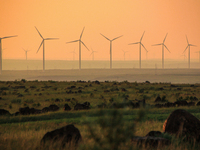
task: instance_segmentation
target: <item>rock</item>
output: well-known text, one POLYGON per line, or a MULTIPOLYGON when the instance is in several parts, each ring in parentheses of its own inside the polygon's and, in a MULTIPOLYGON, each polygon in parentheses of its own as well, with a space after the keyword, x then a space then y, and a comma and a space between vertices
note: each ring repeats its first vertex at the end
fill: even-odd
POLYGON ((0 116, 3 115, 11 115, 10 112, 4 109, 0 109, 0 116))
POLYGON ((79 130, 72 124, 68 125, 64 127, 54 130, 50 132, 47 132, 43 137, 41 141, 41 144, 52 144, 56 142, 61 142, 63 148, 64 146, 65 148, 65 144, 69 143, 70 144, 74 143, 76 146, 82 139, 82 138, 79 130))
POLYGON ((163 125, 163 132, 165 132, 166 122, 167 124, 167 119, 166 119, 163 125))
POLYGON ((136 137, 132 138, 132 142, 136 144, 138 147, 143 148, 156 148, 166 146, 171 144, 170 140, 163 138, 159 137, 155 137, 148 136, 144 137, 136 137))
POLYGON ((186 100, 180 100, 182 101, 178 101, 174 102, 175 105, 182 106, 188 106, 188 104, 186 100))
POLYGON ((64 110, 66 111, 70 111, 71 109, 71 107, 67 104, 64 105, 64 110))
POLYGON ((196 106, 199 106, 200 105, 200 101, 198 102, 197 102, 196 106))
POLYGON ((198 119, 194 116, 185 110, 180 109, 176 109, 178 110, 173 111, 167 119, 165 128, 164 132, 167 133, 176 135, 178 137, 186 137, 187 140, 191 140, 195 139, 196 141, 200 141, 200 123, 199 119, 198 119))
POLYGON ((159 95, 155 100, 155 102, 162 102, 162 100, 159 95))
POLYGON ((150 84, 150 81, 145 81, 145 83, 150 84))
POLYGON ((158 137, 162 135, 163 134, 159 131, 150 131, 146 136, 158 137))
POLYGON ((87 101, 83 103, 84 105, 89 106, 90 106, 90 102, 87 102, 87 101))
POLYGON ((53 104, 53 105, 48 106, 50 107, 44 107, 42 110, 42 112, 57 111, 59 110, 59 107, 57 105, 53 104))
POLYGON ((90 109, 90 107, 84 104, 80 104, 78 103, 74 106, 74 110, 85 110, 90 109))
POLYGON ((22 108, 19 108, 19 114, 24 115, 37 114, 39 114, 43 111, 33 108, 26 107, 22 108))
POLYGON ((57 98, 56 97, 55 102, 60 102, 60 100, 61 99, 57 98))

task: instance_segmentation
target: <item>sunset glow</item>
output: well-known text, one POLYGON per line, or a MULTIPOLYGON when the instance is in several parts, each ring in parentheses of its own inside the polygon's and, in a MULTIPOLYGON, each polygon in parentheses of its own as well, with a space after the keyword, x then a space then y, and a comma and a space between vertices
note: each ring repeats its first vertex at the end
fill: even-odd
MULTIPOLYGON (((194 53, 200 50, 200 0, 194 0, 128 0, 124 1, 120 0, 59 0, 22 0, 18 1, 14 0, 1 0, 0 5, 0 37, 18 35, 18 37, 3 40, 2 44, 3 52, 3 59, 26 59, 24 49, 32 50, 28 54, 28 59, 42 59, 42 49, 36 54, 42 40, 35 28, 36 26, 44 38, 59 38, 59 40, 45 41, 46 60, 73 60, 73 55, 72 50, 78 53, 79 43, 65 44, 67 42, 79 39, 83 26, 85 28, 82 39, 90 50, 89 52, 83 45, 82 50, 82 60, 92 60, 91 49, 97 51, 93 60, 109 60, 110 56, 109 54, 110 44, 100 33, 111 39, 123 35, 121 38, 113 42, 113 60, 124 60, 124 52, 121 50, 127 51, 126 56, 126 60, 139 60, 139 45, 127 45, 130 43, 138 42, 145 30, 145 34, 142 41, 148 51, 148 59, 162 59, 161 46, 151 46, 162 42, 167 32, 168 34, 165 43, 171 52, 165 51, 165 59, 183 59, 183 52, 187 46, 186 35, 191 44, 197 45, 197 47, 191 47, 191 60, 199 58, 198 53, 194 53)), ((146 59, 146 51, 142 48, 142 59, 146 59)), ((74 58, 78 60, 78 54, 74 58)), ((189 55, 186 50, 186 57, 189 55)))

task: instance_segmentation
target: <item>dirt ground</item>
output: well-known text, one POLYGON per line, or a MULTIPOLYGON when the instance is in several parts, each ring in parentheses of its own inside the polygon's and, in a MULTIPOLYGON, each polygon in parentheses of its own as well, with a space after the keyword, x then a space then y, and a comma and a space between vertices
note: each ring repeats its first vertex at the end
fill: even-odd
POLYGON ((3 70, 1 75, 0 76, 0 81, 11 81, 25 79, 30 81, 34 80, 43 81, 53 80, 54 81, 74 81, 81 80, 88 81, 88 80, 92 81, 96 80, 103 81, 117 81, 121 82, 126 80, 130 82, 136 82, 134 81, 141 82, 149 81, 152 82, 161 82, 182 83, 189 83, 191 84, 200 83, 200 69, 83 69, 81 70, 45 70, 47 71, 35 70, 37 71, 32 70, 24 71, 26 70, 20 71, 17 70, 13 71, 7 70, 3 70))

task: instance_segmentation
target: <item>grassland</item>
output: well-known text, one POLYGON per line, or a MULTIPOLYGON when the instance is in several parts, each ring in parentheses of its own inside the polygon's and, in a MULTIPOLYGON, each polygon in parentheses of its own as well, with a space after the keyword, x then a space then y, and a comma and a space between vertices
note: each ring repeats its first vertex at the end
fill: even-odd
MULTIPOLYGON (((88 125, 91 124, 98 129, 95 129, 100 132, 98 121, 102 114, 99 114, 99 110, 98 105, 103 103, 107 105, 104 109, 104 114, 111 115, 112 111, 111 107, 113 103, 123 103, 129 101, 135 102, 139 100, 145 99, 147 104, 145 110, 144 108, 145 115, 140 122, 135 123, 135 127, 132 134, 139 136, 145 136, 149 131, 153 130, 162 131, 162 125, 172 111, 178 108, 177 107, 167 108, 154 108, 155 100, 158 96, 165 99, 165 102, 174 102, 180 100, 186 100, 189 102, 199 102, 193 98, 195 97, 200 100, 200 84, 182 84, 160 83, 139 83, 135 82, 131 83, 126 81, 120 82, 99 82, 101 83, 89 81, 85 82, 81 81, 72 82, 38 81, 27 81, 23 79, 19 81, 0 81, 0 108, 8 110, 12 114, 18 111, 19 108, 28 106, 41 109, 50 105, 51 104, 55 104, 60 107, 59 111, 44 113, 36 115, 3 116, 0 117, 0 149, 37 149, 40 144, 40 141, 46 132, 62 127, 68 124, 73 123, 79 129, 84 140, 83 144, 87 145, 93 143, 93 140, 89 137, 88 125), (87 101, 90 102, 91 108, 90 110, 75 111, 73 108, 76 103, 83 103, 87 101), (66 103, 73 109, 70 111, 64 111, 63 108, 66 103)), ((119 112, 123 114, 123 121, 128 124, 132 123, 136 120, 141 109, 120 108, 119 112)), ((180 107, 187 110, 199 119, 200 117, 200 106, 194 106, 190 107, 180 107)), ((174 144, 165 149, 195 149, 195 147, 188 147, 182 143, 177 146, 174 144)))

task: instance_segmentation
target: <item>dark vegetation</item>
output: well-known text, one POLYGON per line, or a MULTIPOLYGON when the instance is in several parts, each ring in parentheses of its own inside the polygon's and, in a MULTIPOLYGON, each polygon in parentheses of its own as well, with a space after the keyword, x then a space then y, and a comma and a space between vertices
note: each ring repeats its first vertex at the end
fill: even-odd
MULTIPOLYGON (((161 127, 170 114, 175 110, 180 108, 186 110, 197 118, 200 119, 200 84, 196 84, 192 85, 188 84, 154 83, 147 82, 141 83, 130 83, 126 81, 122 82, 111 82, 107 81, 103 82, 95 81, 60 82, 50 81, 27 81, 24 78, 20 81, 14 81, 0 82, 0 125, 1 127, 0 134, 8 138, 0 138, 0 147, 9 148, 4 145, 5 139, 13 143, 17 140, 11 135, 17 132, 14 126, 21 131, 25 130, 27 132, 40 133, 39 138, 34 137, 27 142, 31 144, 33 139, 37 141, 36 147, 32 147, 32 149, 39 149, 40 141, 47 131, 53 134, 47 137, 54 138, 54 133, 60 133, 57 129, 65 130, 64 126, 72 124, 79 128, 80 132, 87 131, 86 133, 81 134, 83 138, 83 145, 78 148, 82 149, 134 149, 134 144, 140 147, 143 142, 149 140, 151 144, 145 143, 149 146, 153 145, 153 148, 157 148, 159 143, 167 146, 171 146, 175 149, 187 149, 183 143, 182 147, 176 145, 182 142, 181 139, 175 143, 171 143, 173 136, 164 133, 161 127), (148 121, 160 124, 157 130, 150 132, 150 128, 144 126, 148 121), (143 127, 143 131, 137 132, 143 127), (8 134, 7 130, 12 131, 8 134), (59 132, 50 132, 54 130, 59 132), (22 129, 21 126, 27 127, 22 129), (29 123, 33 125, 25 125, 29 123), (51 127, 53 123, 55 127, 51 127)), ((191 145, 191 141, 187 141, 190 149, 198 149, 198 146, 191 145)), ((67 139, 61 134, 57 136, 63 138, 68 142, 72 135, 70 132, 67 139)), ((66 145, 60 141, 60 148, 66 148, 66 145)), ((53 150, 58 145, 51 145, 53 150)), ((72 148, 77 149, 77 144, 72 148)), ((28 149, 25 145, 22 149, 28 149)), ((144 146, 143 148, 148 148, 144 146)))

